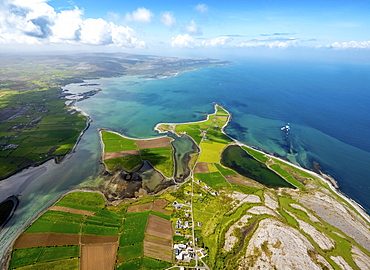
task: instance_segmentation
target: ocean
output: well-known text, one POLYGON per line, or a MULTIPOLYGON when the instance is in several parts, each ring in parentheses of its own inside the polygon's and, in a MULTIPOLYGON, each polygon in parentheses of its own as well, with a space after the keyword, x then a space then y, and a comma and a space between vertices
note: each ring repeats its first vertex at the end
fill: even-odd
POLYGON ((370 212, 370 122, 370 64, 326 61, 290 61, 258 59, 238 59, 233 65, 206 68, 184 72, 173 78, 149 80, 144 76, 133 76, 92 80, 88 84, 100 84, 96 86, 81 86, 81 84, 72 84, 64 87, 72 93, 86 92, 98 87, 103 90, 90 98, 77 103, 77 107, 92 117, 93 122, 79 144, 75 153, 58 165, 49 162, 40 167, 27 170, 0 183, 1 196, 20 195, 21 202, 14 217, 0 234, 0 242, 9 243, 15 235, 41 211, 51 204, 62 194, 71 189, 98 184, 101 167, 99 161, 101 151, 97 128, 108 128, 132 137, 143 138, 159 136, 153 129, 158 122, 183 122, 203 120, 206 113, 213 113, 215 101, 232 113, 232 119, 226 130, 227 134, 244 143, 272 154, 276 154, 306 168, 312 168, 313 161, 318 162, 323 171, 336 179, 342 192, 356 201, 370 212), (281 128, 289 123, 291 128, 287 139, 281 128))

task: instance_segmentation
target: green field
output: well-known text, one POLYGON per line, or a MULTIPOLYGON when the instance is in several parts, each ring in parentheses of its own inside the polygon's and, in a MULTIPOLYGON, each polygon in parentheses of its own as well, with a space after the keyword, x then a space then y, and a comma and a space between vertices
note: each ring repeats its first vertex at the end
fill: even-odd
POLYGON ((150 212, 146 211, 144 212, 127 213, 124 222, 123 221, 122 233, 120 237, 120 241, 119 245, 122 246, 120 247, 125 246, 137 244, 143 242, 145 234, 145 230, 146 226, 149 216, 150 212))
POLYGON ((172 264, 167 262, 147 257, 144 256, 143 258, 138 258, 121 264, 115 269, 120 270, 162 270, 172 266, 172 264))
POLYGON ((160 171, 167 177, 172 177, 174 172, 173 150, 173 148, 171 147, 162 147, 160 148, 142 149, 140 150, 141 154, 141 158, 144 160, 148 160, 154 167, 160 171))
POLYGON ((130 261, 136 258, 139 258, 143 256, 143 245, 142 243, 138 243, 138 244, 128 246, 120 247, 119 248, 117 256, 118 260, 118 262, 130 261))
POLYGON ((138 148, 136 144, 136 140, 132 139, 129 139, 112 132, 106 131, 102 131, 101 133, 103 144, 104 142, 104 152, 112 152, 121 151, 134 150, 138 150, 138 148))
POLYGON ((199 180, 205 183, 214 189, 218 190, 224 187, 230 187, 230 185, 225 179, 219 172, 215 172, 213 173, 197 173, 194 175, 196 180, 199 180))
POLYGON ((102 195, 98 193, 94 192, 75 192, 68 194, 61 200, 55 205, 60 206, 69 207, 71 208, 84 210, 91 211, 95 212, 101 210, 105 205, 105 201, 102 195))
POLYGON ((225 167, 221 165, 216 163, 215 165, 219 171, 222 175, 237 175, 237 173, 235 171, 225 167))
POLYGON ((120 230, 120 229, 116 227, 104 226, 100 226, 87 224, 83 224, 85 225, 82 228, 82 233, 88 235, 94 235, 113 236, 117 236, 120 230))
POLYGON ((18 249, 13 252, 10 264, 10 269, 16 268, 38 263, 55 261, 59 260, 64 259, 76 258, 80 256, 79 252, 79 246, 62 246, 58 247, 44 247, 32 248, 18 249))
POLYGON ((56 211, 47 211, 47 212, 40 216, 38 220, 42 220, 54 222, 62 222, 75 223, 79 224, 83 222, 84 220, 84 216, 82 215, 64 212, 56 211))
POLYGON ((17 270, 47 270, 51 269, 56 270, 79 270, 79 258, 72 258, 70 259, 64 259, 48 262, 41 262, 26 266, 18 268, 15 269, 17 270))
POLYGON ((24 232, 27 233, 44 233, 48 232, 55 233, 78 234, 80 231, 80 224, 63 222, 62 221, 56 222, 41 220, 37 220, 24 232))
POLYGON ((112 172, 118 170, 124 170, 130 172, 131 172, 137 169, 142 163, 142 158, 138 155, 134 155, 132 156, 128 156, 111 159, 105 159, 104 162, 106 165, 108 170, 112 172))
POLYGON ((200 142, 200 147, 202 150, 198 161, 200 162, 215 163, 219 163, 220 161, 220 155, 223 150, 226 146, 226 144, 222 143, 213 142, 208 140, 200 142))

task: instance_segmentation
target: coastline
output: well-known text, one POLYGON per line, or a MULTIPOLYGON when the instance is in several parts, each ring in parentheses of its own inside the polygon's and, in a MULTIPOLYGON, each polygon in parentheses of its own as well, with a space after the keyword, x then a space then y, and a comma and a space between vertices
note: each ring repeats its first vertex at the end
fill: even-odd
MULTIPOLYGON (((214 103, 215 112, 211 114, 208 114, 205 120, 189 122, 179 123, 158 123, 154 128, 159 134, 164 133, 159 130, 158 126, 162 124, 172 125, 193 123, 209 121, 209 117, 216 114, 217 105, 230 114, 225 124, 221 127, 221 132, 228 137, 234 141, 237 145, 244 146, 250 149, 260 152, 268 157, 276 159, 285 163, 286 164, 308 173, 318 178, 325 183, 327 183, 331 190, 338 196, 355 209, 357 213, 366 221, 370 223, 370 218, 362 206, 342 192, 334 187, 332 183, 327 179, 315 172, 304 168, 298 165, 292 163, 288 161, 270 154, 258 149, 256 149, 235 139, 227 134, 224 130, 230 122, 232 118, 232 114, 228 111, 221 105, 218 103, 214 103)), ((50 204, 41 212, 28 224, 23 227, 14 238, 3 256, 0 261, 0 265, 4 267, 8 261, 12 246, 14 245, 14 241, 36 220, 43 214, 52 206, 62 199, 67 194, 78 191, 103 193, 97 190, 81 189, 74 189, 64 193, 57 198, 50 204)), ((124 138, 136 140, 153 140, 164 137, 168 137, 166 135, 155 137, 145 139, 145 138, 138 139, 127 136, 115 131, 105 128, 100 128, 98 129, 100 136, 100 143, 102 144, 101 131, 108 131, 116 134, 124 138)), ((86 113, 76 107, 76 110, 87 116, 91 119, 86 113)), ((104 145, 102 145, 102 151, 104 151, 104 145)), ((107 203, 105 196, 103 196, 106 202, 107 203)), ((74 154, 72 152, 67 155, 74 154)), ((84 133, 80 135, 82 137, 84 133)), ((85 131, 89 128, 87 127, 85 131)), ((190 170, 193 172, 193 169, 190 170)))
POLYGON ((248 148, 261 153, 271 158, 277 159, 287 164, 310 174, 318 178, 325 183, 327 183, 330 188, 333 192, 347 203, 352 206, 363 219, 369 223, 370 223, 370 216, 362 206, 354 200, 344 193, 340 191, 340 189, 335 187, 333 183, 328 179, 317 173, 308 169, 302 167, 284 159, 263 151, 259 149, 254 148, 248 145, 237 140, 226 133, 224 129, 228 125, 232 118, 232 114, 227 110, 220 104, 216 102, 212 102, 214 103, 214 108, 215 112, 211 114, 208 114, 206 120, 177 123, 158 123, 154 128, 154 130, 160 133, 164 133, 159 130, 158 125, 176 125, 192 123, 204 122, 208 120, 210 116, 216 114, 216 107, 219 106, 229 114, 228 120, 225 124, 221 129, 222 133, 231 139, 237 144, 241 146, 244 146, 248 148))

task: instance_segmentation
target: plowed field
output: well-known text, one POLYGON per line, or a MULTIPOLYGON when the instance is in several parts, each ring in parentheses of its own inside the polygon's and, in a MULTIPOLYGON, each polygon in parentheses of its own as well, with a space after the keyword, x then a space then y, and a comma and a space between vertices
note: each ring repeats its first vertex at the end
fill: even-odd
POLYGON ((99 245, 81 245, 81 255, 80 270, 113 270, 115 265, 116 255, 118 244, 103 244, 99 245))
POLYGON ((147 149, 156 148, 167 147, 171 147, 170 140, 168 137, 164 137, 160 138, 151 140, 137 140, 136 143, 140 150, 141 149, 147 149))
POLYGON ((29 248, 33 247, 48 246, 54 246, 75 245, 79 245, 79 235, 71 234, 46 233, 28 233, 26 234, 22 234, 16 241, 14 245, 14 249, 29 248))
POLYGON ((194 173, 209 173, 209 169, 208 168, 207 163, 203 162, 198 162, 196 165, 195 170, 194 168, 194 173))
POLYGON ((49 209, 49 210, 56 211, 66 212, 75 214, 79 214, 88 216, 92 216, 96 213, 94 212, 83 210, 75 209, 67 207, 58 206, 54 206, 49 209))
POLYGON ((112 159, 121 157, 130 156, 140 155, 140 152, 137 150, 128 150, 126 151, 122 151, 110 152, 106 152, 104 155, 104 160, 108 159, 112 159))

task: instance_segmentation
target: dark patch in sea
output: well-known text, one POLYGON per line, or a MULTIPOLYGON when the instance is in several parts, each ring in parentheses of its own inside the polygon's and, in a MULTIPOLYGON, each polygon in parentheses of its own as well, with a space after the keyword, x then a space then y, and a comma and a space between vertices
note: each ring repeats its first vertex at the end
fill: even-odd
POLYGON ((248 133, 248 128, 243 126, 236 122, 231 121, 228 125, 227 130, 231 130, 229 129, 235 130, 239 133, 248 133))
POLYGON ((230 101, 232 102, 232 107, 237 108, 243 107, 244 108, 248 108, 249 106, 248 104, 238 101, 234 100, 230 101))

